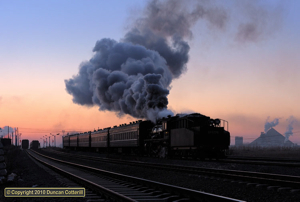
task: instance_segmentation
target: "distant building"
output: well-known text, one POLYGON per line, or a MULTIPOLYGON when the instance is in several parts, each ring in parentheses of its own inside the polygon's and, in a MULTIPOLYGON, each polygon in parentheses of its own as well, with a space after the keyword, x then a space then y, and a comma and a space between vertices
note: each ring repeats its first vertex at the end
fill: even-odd
POLYGON ((10 146, 11 144, 11 139, 9 138, 1 138, 1 142, 3 146, 10 146))
POLYGON ((243 146, 243 137, 235 137, 235 146, 243 146))
POLYGON ((255 139, 252 143, 249 144, 249 146, 256 146, 265 147, 282 146, 288 146, 286 147, 294 146, 294 145, 290 140, 286 140, 285 136, 282 135, 277 131, 273 128, 270 128, 266 133, 262 132, 259 138, 255 139))

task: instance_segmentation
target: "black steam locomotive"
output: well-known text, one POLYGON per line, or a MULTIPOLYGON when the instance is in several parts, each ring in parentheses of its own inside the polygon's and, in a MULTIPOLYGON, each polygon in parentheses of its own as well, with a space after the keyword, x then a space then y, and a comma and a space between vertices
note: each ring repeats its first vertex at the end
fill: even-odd
POLYGON ((224 120, 215 119, 196 113, 192 113, 194 114, 170 116, 157 121, 156 125, 149 121, 140 121, 130 122, 130 124, 124 124, 110 128, 106 128, 92 132, 87 132, 80 134, 74 134, 63 137, 63 147, 66 148, 78 150, 93 150, 101 152, 116 153, 134 153, 140 155, 154 156, 162 158, 176 156, 181 156, 199 158, 225 158, 225 152, 228 148, 230 144, 230 134, 228 131, 228 122, 224 120))

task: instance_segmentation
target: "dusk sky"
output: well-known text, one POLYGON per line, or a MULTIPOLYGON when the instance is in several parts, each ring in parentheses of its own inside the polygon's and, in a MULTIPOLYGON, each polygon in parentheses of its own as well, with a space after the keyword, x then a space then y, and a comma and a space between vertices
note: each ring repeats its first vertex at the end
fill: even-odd
MULTIPOLYGON (((244 142, 250 142, 257 138, 264 129, 265 122, 279 118, 279 124, 274 127, 281 135, 285 133, 289 117, 293 116, 295 120, 293 127, 294 134, 289 138, 292 142, 300 144, 300 56, 300 0, 280 1, 220 1, 207 1, 189 1, 190 5, 200 4, 215 11, 225 12, 222 26, 214 26, 218 16, 212 14, 198 19, 190 27, 189 34, 184 39, 190 45, 189 59, 186 65, 187 70, 169 84, 168 107, 174 114, 196 112, 215 118, 228 120, 232 145, 236 136, 244 136, 244 142), (250 25, 245 29, 245 25, 250 25)), ((150 1, 131 0, 119 1, 87 1, 79 0, 47 1, 29 0, 25 1, 15 0, 1 0, 0 5, 0 74, 1 78, 0 93, 0 127, 9 126, 13 128, 18 127, 23 139, 40 140, 45 135, 76 131, 83 132, 130 122, 139 119, 128 115, 119 116, 113 111, 99 111, 99 106, 89 107, 73 103, 73 97, 66 90, 65 81, 77 75, 81 63, 89 60, 94 56, 93 49, 97 41, 107 38, 120 42, 134 25, 137 19, 143 18, 145 8, 150 1)), ((61 144, 61 135, 57 139, 57 145, 61 144)), ((0 134, 5 136, 5 130, 0 134)))

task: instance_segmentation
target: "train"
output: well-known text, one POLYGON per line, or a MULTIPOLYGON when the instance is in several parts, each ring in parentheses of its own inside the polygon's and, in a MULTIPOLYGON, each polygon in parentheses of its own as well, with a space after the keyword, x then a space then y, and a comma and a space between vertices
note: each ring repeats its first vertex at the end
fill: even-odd
POLYGON ((22 142, 22 149, 28 149, 29 147, 29 140, 27 139, 23 139, 22 142))
POLYGON ((40 148, 40 144, 38 140, 35 140, 31 141, 30 145, 30 149, 36 149, 40 148))
POLYGON ((205 158, 225 158, 230 144, 230 134, 228 130, 228 121, 220 119, 213 119, 199 113, 194 113, 190 114, 178 114, 175 116, 170 116, 157 120, 156 124, 148 120, 140 120, 115 126, 77 134, 68 135, 63 137, 63 148, 75 150, 85 150, 110 153, 116 153, 133 154, 145 156, 152 156, 162 158, 179 156, 180 157, 188 157, 204 159, 205 158))

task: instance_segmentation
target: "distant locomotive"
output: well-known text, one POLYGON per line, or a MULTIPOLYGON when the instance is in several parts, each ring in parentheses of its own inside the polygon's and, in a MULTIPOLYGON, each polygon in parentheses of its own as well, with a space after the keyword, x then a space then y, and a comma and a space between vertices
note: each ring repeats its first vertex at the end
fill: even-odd
POLYGON ((225 151, 229 148, 230 142, 230 134, 228 131, 228 122, 224 120, 215 119, 196 113, 195 114, 170 116, 157 121, 156 125, 149 121, 137 121, 96 131, 79 134, 70 135, 63 137, 63 147, 77 150, 82 149, 100 151, 112 153, 133 153, 141 155, 154 156, 163 158, 165 157, 180 156, 200 158, 225 158, 225 151))
POLYGON ((24 139, 23 141, 22 139, 22 149, 28 149, 29 147, 29 140, 28 139, 24 139))
POLYGON ((40 144, 38 140, 33 140, 30 144, 30 149, 38 149, 40 146, 40 144))

